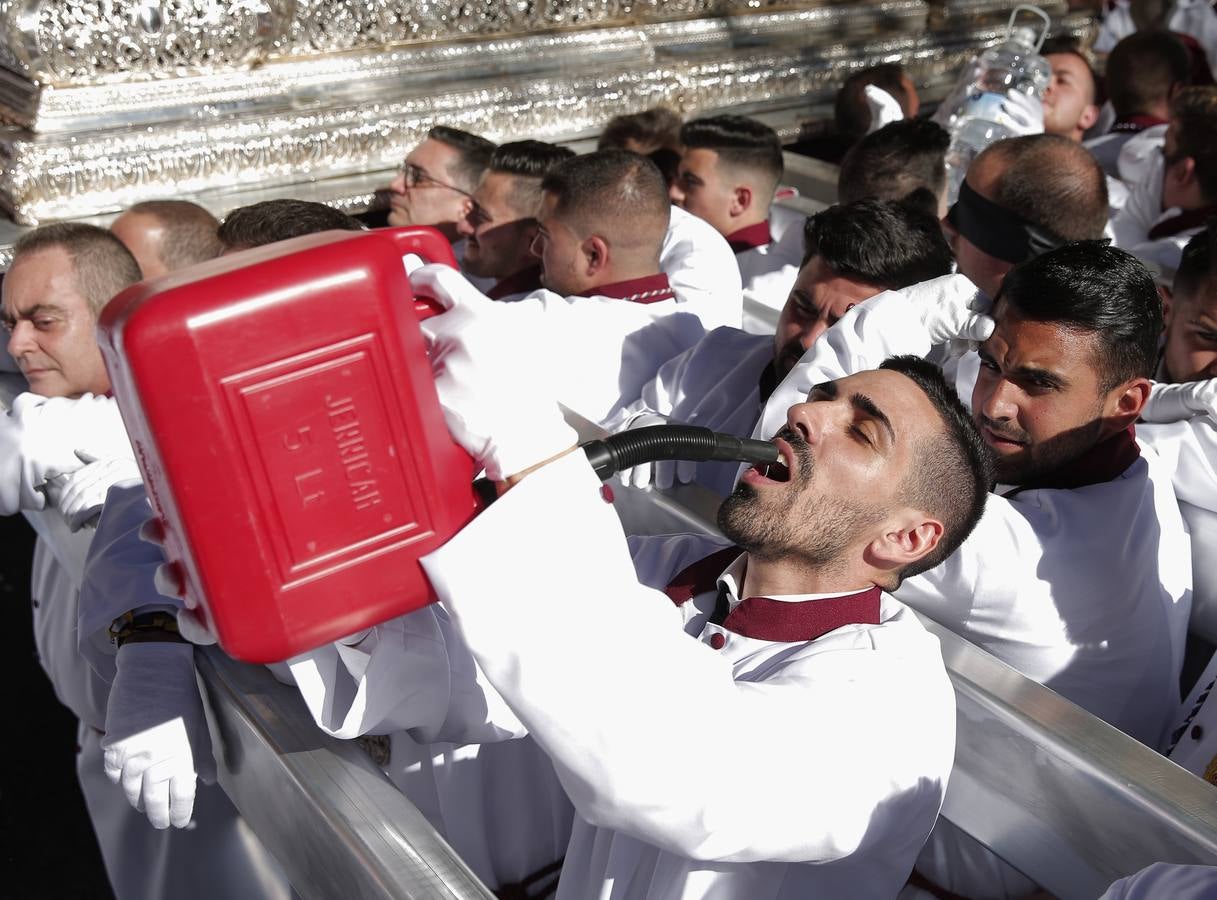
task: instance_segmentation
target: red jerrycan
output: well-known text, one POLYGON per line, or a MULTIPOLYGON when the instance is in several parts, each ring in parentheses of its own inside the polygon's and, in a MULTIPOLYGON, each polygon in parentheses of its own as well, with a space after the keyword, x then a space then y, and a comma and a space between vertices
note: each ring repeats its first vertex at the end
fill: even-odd
POLYGON ((224 650, 238 659, 260 663, 281 660, 425 605, 435 598, 417 560, 455 534, 475 513, 472 460, 452 441, 443 420, 418 322, 436 307, 412 294, 402 261, 405 252, 455 266, 450 244, 434 229, 414 227, 366 232, 326 232, 249 250, 128 288, 107 305, 99 318, 99 337, 105 362, 154 507, 166 526, 166 554, 178 565, 188 598, 197 603, 224 650))

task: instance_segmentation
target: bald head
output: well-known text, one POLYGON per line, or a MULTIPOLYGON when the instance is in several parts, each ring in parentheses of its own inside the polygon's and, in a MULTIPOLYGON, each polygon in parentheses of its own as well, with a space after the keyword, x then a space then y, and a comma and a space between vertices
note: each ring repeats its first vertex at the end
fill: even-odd
POLYGON ((109 229, 134 255, 145 278, 155 277, 217 257, 223 249, 218 236, 219 221, 209 212, 195 203, 179 200, 159 200, 138 203, 116 218, 109 229))

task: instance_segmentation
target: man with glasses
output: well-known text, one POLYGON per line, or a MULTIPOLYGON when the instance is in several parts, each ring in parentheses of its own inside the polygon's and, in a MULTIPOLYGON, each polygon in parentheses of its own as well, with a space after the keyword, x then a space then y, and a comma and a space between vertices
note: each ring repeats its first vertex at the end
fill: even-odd
POLYGON ((1144 179, 1133 191, 1126 205, 1112 221, 1115 243, 1158 269, 1163 280, 1170 281, 1178 268, 1183 248, 1217 210, 1217 87, 1189 87, 1179 92, 1171 103, 1169 123, 1162 152, 1144 179))
POLYGON ((473 194, 495 148, 493 143, 479 136, 447 126, 434 126, 427 134, 427 138, 409 152, 389 186, 389 203, 388 224, 392 226, 425 225, 439 229, 455 246, 460 239, 457 224, 465 220, 474 207, 473 194))

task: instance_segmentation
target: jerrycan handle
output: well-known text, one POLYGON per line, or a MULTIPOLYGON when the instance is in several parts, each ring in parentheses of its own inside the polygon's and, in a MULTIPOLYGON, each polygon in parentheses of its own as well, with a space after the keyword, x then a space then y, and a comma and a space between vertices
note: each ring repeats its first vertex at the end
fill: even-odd
POLYGON ((1024 4, 1014 7, 1008 22, 1007 31, 1007 38, 1014 34, 1014 23, 1020 13, 1029 13, 1037 17, 1041 20, 1038 36, 1033 49, 1035 53, 1039 54, 1051 27, 1051 17, 1043 10, 1035 5, 1024 4))
MULTIPOLYGON (((454 268, 459 268, 450 243, 437 229, 424 226, 406 226, 408 227, 387 228, 380 231, 394 241, 403 257, 410 253, 416 254, 427 263, 441 263, 454 268)), ((414 309, 420 321, 443 312, 443 308, 434 298, 419 296, 414 298, 414 309)))

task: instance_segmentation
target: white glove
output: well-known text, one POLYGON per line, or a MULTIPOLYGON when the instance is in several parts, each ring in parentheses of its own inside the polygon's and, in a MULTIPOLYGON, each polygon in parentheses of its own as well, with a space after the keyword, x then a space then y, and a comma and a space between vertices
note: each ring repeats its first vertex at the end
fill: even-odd
POLYGON ((1149 397, 1141 410, 1141 419, 1146 422, 1159 423, 1169 423, 1187 419, 1199 415, 1208 415, 1217 420, 1217 377, 1206 380, 1173 384, 1153 383, 1149 397))
POLYGON ((1015 136, 1023 136, 1041 134, 1044 130, 1044 118, 1042 101, 1037 97, 1018 90, 1011 90, 998 106, 997 121, 1011 130, 1015 136))
POLYGON ((120 784, 131 806, 145 813, 154 828, 185 827, 190 823, 196 788, 196 774, 206 782, 214 782, 215 774, 208 730, 195 674, 192 645, 173 642, 124 643, 117 655, 117 674, 108 701, 105 734, 101 741, 106 775, 114 784, 120 784))
POLYGON ((85 466, 64 477, 62 485, 58 491, 57 506, 67 522, 71 531, 76 532, 87 524, 95 526, 110 488, 116 484, 138 482, 142 479, 135 459, 123 456, 100 459, 85 450, 77 449, 75 454, 85 466))
MULTIPOLYGON (((644 462, 618 473, 618 477, 624 486, 647 491, 654 487, 660 490, 670 490, 676 483, 685 484, 690 483, 696 478, 697 462, 684 460, 660 460, 653 462, 644 462)), ((642 413, 630 420, 625 430, 632 430, 651 426, 668 424, 670 420, 665 416, 654 413, 642 413)))
POLYGON ((435 298, 447 311, 420 323, 427 340, 437 392, 451 436, 484 468, 489 479, 498 481, 565 452, 577 443, 577 435, 564 420, 549 389, 536 364, 540 354, 529 350, 534 337, 521 329, 510 304, 498 304, 481 294, 458 272, 443 264, 430 264, 415 271, 410 279, 414 293, 435 298))
POLYGON ((870 113, 870 125, 867 133, 872 133, 891 123, 901 121, 905 118, 903 110, 891 94, 875 85, 866 85, 864 89, 865 97, 870 113))
POLYGON ((964 276, 956 274, 943 276, 902 289, 898 292, 914 308, 926 330, 933 345, 948 344, 952 355, 975 349, 978 344, 988 339, 995 327, 995 321, 987 315, 992 301, 964 276))

